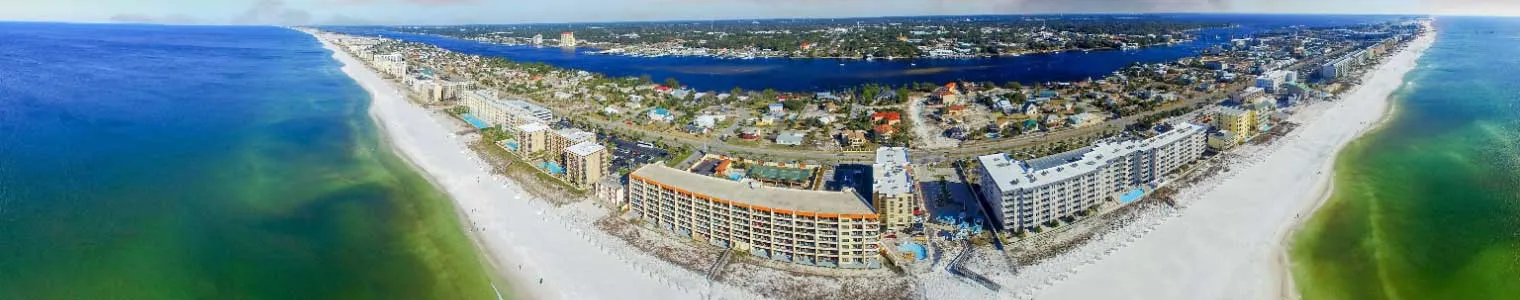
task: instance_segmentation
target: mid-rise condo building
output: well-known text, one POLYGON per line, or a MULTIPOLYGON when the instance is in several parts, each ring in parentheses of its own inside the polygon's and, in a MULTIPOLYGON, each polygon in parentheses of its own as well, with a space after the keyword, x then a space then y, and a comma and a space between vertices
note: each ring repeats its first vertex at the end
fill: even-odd
POLYGON ((597 143, 588 141, 567 147, 564 151, 566 175, 565 180, 573 185, 585 187, 595 183, 605 176, 610 162, 609 154, 605 147, 597 143))
POLYGON ((742 251, 761 258, 812 266, 846 268, 879 268, 881 263, 879 252, 880 218, 865 201, 851 191, 818 191, 770 187, 747 180, 737 181, 701 175, 667 167, 662 164, 649 164, 629 174, 628 206, 648 226, 720 247, 742 251))
POLYGON ((901 147, 882 147, 877 150, 875 162, 873 167, 872 203, 876 212, 881 215, 883 225, 890 230, 904 230, 912 225, 915 211, 918 206, 916 185, 913 179, 907 148, 901 147))
POLYGON ((1088 147, 1056 155, 1025 161, 1016 161, 1004 154, 994 154, 980 157, 980 195, 992 209, 991 214, 997 223, 1010 230, 1035 227, 1098 205, 1114 197, 1128 198, 1149 188, 1153 188, 1169 173, 1200 158, 1206 147, 1206 126, 1183 122, 1169 131, 1143 140, 1105 141, 1088 147))

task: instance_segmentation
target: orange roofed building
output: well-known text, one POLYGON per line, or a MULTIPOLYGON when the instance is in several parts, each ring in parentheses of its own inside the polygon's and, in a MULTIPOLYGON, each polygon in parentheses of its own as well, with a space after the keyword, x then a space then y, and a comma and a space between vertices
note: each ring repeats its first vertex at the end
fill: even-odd
POLYGON ((856 194, 850 191, 823 191, 792 189, 764 186, 748 180, 736 181, 690 173, 656 163, 644 166, 630 174, 627 190, 629 208, 646 226, 670 232, 719 247, 742 251, 760 258, 811 266, 835 268, 878 268, 882 265, 879 253, 880 216, 856 194))
POLYGON ((895 125, 901 121, 901 114, 898 112, 877 112, 872 115, 872 123, 880 123, 884 121, 886 122, 886 125, 895 125))

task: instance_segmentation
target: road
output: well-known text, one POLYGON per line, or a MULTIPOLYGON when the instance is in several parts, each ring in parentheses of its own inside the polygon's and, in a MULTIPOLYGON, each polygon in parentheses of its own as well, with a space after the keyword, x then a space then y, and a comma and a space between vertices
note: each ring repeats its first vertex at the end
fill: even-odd
MULTIPOLYGON (((1192 98, 1143 113, 1108 121, 1101 125, 1043 133, 1029 134, 990 142, 964 143, 955 148, 939 150, 925 150, 914 156, 915 162, 923 163, 970 158, 1074 138, 1081 138, 1108 130, 1119 130, 1136 123, 1142 118, 1168 110, 1216 101, 1225 97, 1228 92, 1242 89, 1245 83, 1227 84, 1204 96, 1192 98)), ((715 138, 696 138, 647 129, 620 122, 583 117, 576 119, 608 131, 641 135, 647 138, 660 139, 665 143, 678 143, 694 149, 707 152, 738 153, 769 156, 773 160, 789 160, 843 163, 848 162, 872 162, 875 153, 852 153, 799 149, 779 149, 736 145, 723 142, 715 138)), ((556 114, 562 116, 575 116, 583 114, 553 105, 545 105, 531 97, 512 95, 551 109, 556 114)))

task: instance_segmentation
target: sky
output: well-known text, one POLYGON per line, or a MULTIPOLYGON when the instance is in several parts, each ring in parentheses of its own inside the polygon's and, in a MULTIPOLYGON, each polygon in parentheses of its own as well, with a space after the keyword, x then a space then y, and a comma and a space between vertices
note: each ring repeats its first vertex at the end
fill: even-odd
POLYGON ((1070 13, 1214 12, 1243 13, 1407 14, 1520 15, 1520 0, 0 0, 0 20, 34 21, 178 23, 201 24, 349 25, 362 24, 493 24, 775 18, 806 18, 939 15, 1070 13))

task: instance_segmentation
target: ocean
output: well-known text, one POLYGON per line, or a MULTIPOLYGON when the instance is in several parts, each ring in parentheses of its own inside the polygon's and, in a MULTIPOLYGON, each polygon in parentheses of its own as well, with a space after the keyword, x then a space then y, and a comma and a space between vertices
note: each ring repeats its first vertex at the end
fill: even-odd
POLYGON ((1395 96, 1396 113, 1387 124, 1349 145, 1337 160, 1333 195, 1296 236, 1291 252, 1295 284, 1306 299, 1520 299, 1520 85, 1516 85, 1515 70, 1520 70, 1520 57, 1511 54, 1520 46, 1520 19, 1442 17, 1436 22, 1438 37, 1395 96))
POLYGON ((22 23, 0 24, 0 105, 0 294, 0 299, 492 299, 495 277, 462 228, 450 200, 387 148, 367 112, 368 94, 339 70, 340 64, 310 36, 284 28, 22 23))
POLYGON ((1231 39, 1248 37, 1255 33, 1292 26, 1328 26, 1396 21, 1400 16, 1327 15, 1179 14, 1165 16, 1182 20, 1232 23, 1238 27, 1199 30, 1198 39, 1167 46, 1150 47, 1128 51, 1067 52, 995 58, 865 60, 853 59, 723 59, 704 57, 658 57, 652 58, 586 54, 597 49, 581 48, 573 51, 554 47, 509 46, 448 37, 397 32, 392 27, 325 27, 324 30, 361 35, 378 36, 428 44, 460 53, 508 58, 515 61, 544 63, 562 67, 617 76, 633 76, 648 75, 656 82, 673 77, 683 84, 703 91, 727 91, 735 87, 751 90, 772 89, 797 92, 838 90, 854 88, 866 83, 905 85, 919 82, 940 83, 954 81, 993 82, 999 84, 1015 81, 1027 84, 1055 81, 1074 81, 1099 79, 1134 63, 1162 63, 1197 55, 1207 48, 1228 43, 1231 39))

